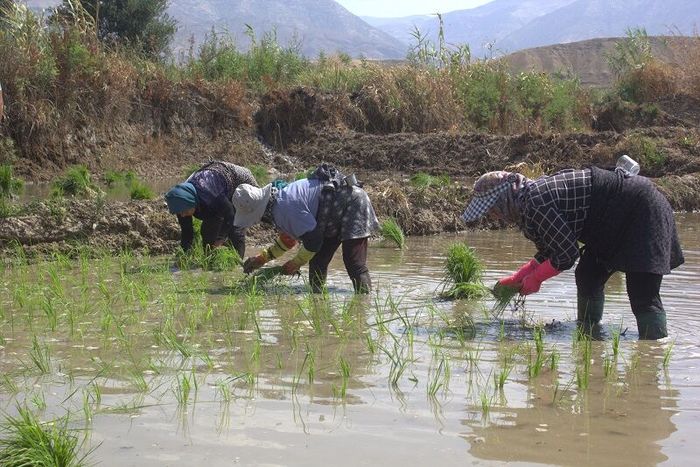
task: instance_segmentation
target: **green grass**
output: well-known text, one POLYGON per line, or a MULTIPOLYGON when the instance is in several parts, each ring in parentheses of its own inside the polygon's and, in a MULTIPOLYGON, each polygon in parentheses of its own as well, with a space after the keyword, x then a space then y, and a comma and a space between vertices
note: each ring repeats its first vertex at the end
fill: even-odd
POLYGON ((154 194, 151 188, 141 181, 137 179, 131 182, 130 187, 130 198, 133 200, 149 200, 154 198, 154 194))
POLYGON ((462 243, 456 243, 449 248, 444 267, 443 290, 442 295, 447 298, 457 298, 474 299, 482 297, 487 290, 481 282, 482 266, 473 249, 462 243))
POLYGON ((12 165, 4 164, 0 166, 0 199, 5 198, 9 198, 20 193, 24 186, 23 181, 14 177, 12 165))
POLYGON ((75 431, 68 428, 68 417, 55 420, 49 423, 43 423, 26 408, 19 407, 17 417, 6 416, 2 429, 3 435, 0 441, 0 465, 7 467, 38 466, 51 467, 76 467, 88 465, 86 459, 90 452, 81 456, 80 452, 81 446, 75 431))
POLYGON ((270 178, 268 173, 268 169, 264 166, 260 165, 253 165, 248 167, 249 171, 250 170, 259 186, 263 186, 268 184, 270 182, 270 178))
POLYGON ((410 180, 411 185, 417 188, 427 188, 431 186, 444 186, 449 185, 451 181, 449 176, 445 175, 433 176, 423 172, 418 172, 411 177, 410 180))
POLYGON ((67 169, 64 175, 55 180, 52 185, 52 194, 57 197, 70 196, 78 197, 85 196, 91 196, 100 192, 93 182, 90 174, 86 166, 82 165, 76 165, 67 169))
POLYGON ((404 233, 402 229, 395 219, 391 218, 381 223, 380 228, 380 233, 384 240, 392 242, 402 250, 405 246, 405 237, 404 233))

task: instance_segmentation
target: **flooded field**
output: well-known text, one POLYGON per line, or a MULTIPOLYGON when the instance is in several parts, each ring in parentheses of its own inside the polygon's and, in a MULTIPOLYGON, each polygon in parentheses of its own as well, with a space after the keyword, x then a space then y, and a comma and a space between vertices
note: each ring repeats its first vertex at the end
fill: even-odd
POLYGON ((700 434, 700 315, 700 214, 677 216, 687 263, 664 279, 662 296, 668 315, 669 338, 659 342, 638 342, 635 322, 626 297, 624 277, 618 274, 609 281, 602 340, 577 339, 574 271, 566 272, 545 283, 540 293, 527 298, 524 310, 490 313, 493 301, 441 301, 439 297, 446 249, 457 240, 473 246, 484 263, 484 279, 487 286, 516 268, 534 253, 533 245, 515 231, 475 232, 451 236, 409 238, 403 251, 372 243, 369 260, 376 291, 368 297, 354 297, 339 254, 332 264, 327 297, 307 294, 303 279, 292 279, 274 287, 246 291, 236 287, 242 272, 171 271, 168 259, 122 256, 27 264, 19 253, 4 266, 0 283, 0 401, 5 412, 13 416, 24 404, 44 420, 67 416, 96 464, 117 466, 136 465, 453 465, 517 463, 626 465, 691 464, 700 453, 696 439, 700 434))

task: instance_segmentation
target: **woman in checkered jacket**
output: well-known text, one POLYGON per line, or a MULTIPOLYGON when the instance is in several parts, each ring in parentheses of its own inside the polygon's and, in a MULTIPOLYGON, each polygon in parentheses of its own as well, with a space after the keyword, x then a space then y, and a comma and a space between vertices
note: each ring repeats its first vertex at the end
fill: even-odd
POLYGON ((570 268, 579 260, 576 271, 578 322, 589 328, 601 321, 604 305, 604 285, 615 271, 626 272, 627 291, 641 339, 657 339, 667 336, 666 318, 659 292, 663 276, 684 262, 672 210, 668 202, 648 178, 632 176, 620 170, 610 171, 593 167, 581 170, 566 170, 531 181, 520 174, 500 171, 487 173, 478 179, 474 188, 474 197, 462 217, 465 222, 472 222, 486 215, 516 224, 528 239, 534 242, 537 250, 534 258, 509 277, 499 280, 499 284, 518 288, 523 296, 539 291, 542 282, 570 268))

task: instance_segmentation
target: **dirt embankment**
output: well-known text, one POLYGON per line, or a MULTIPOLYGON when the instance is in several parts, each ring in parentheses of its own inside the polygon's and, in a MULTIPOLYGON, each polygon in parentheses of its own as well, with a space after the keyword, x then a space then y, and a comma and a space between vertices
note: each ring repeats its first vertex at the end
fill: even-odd
MULTIPOLYGON (((410 236, 463 229, 458 217, 470 196, 472 178, 486 172, 524 164, 547 174, 563 168, 593 166, 612 167, 620 154, 629 154, 641 163, 642 174, 653 178, 677 210, 700 210, 700 133, 697 126, 682 124, 700 113, 689 101, 679 107, 684 118, 652 117, 651 123, 667 122, 667 126, 636 126, 634 114, 628 121, 629 109, 616 109, 622 114, 609 117, 612 122, 625 121, 634 128, 621 131, 592 131, 564 134, 525 133, 516 135, 453 132, 393 133, 378 121, 368 126, 368 112, 350 97, 311 96, 303 89, 269 95, 263 102, 255 124, 268 143, 284 147, 284 153, 273 153, 258 143, 252 120, 247 120, 237 104, 223 105, 222 97, 194 87, 171 92, 154 100, 133 115, 130 123, 112 128, 87 128, 81 133, 58 133, 50 138, 63 138, 63 143, 53 141, 52 150, 61 149, 62 159, 26 157, 14 165, 20 173, 36 180, 53 176, 68 162, 86 163, 95 171, 132 169, 148 178, 181 174, 184 167, 212 156, 245 165, 258 163, 288 176, 323 162, 333 163, 348 173, 355 172, 363 179, 380 218, 395 217, 410 236), (409 177, 418 172, 450 176, 453 182, 446 186, 421 189, 410 185, 409 177)), ((70 252, 78 245, 115 250, 126 248, 162 253, 175 250, 180 233, 174 216, 168 214, 162 201, 122 203, 87 200, 34 203, 16 216, 0 220, 0 250, 10 250, 16 241, 38 253, 54 251, 70 252)), ((251 233, 252 243, 270 236, 270 231, 256 227, 251 233)))

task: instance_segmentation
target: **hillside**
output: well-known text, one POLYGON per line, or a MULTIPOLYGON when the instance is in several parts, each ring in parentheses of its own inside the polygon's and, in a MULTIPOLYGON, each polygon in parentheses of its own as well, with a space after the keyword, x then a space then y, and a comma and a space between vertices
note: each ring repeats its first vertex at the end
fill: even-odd
MULTIPOLYGON (((259 39, 267 32, 275 31, 280 45, 298 43, 303 54, 309 57, 315 57, 322 51, 333 53, 341 51, 355 57, 361 56, 373 59, 384 59, 403 58, 406 54, 406 45, 384 32, 369 25, 332 0, 171 0, 168 12, 178 23, 178 29, 172 47, 176 54, 189 51, 192 36, 198 44, 213 28, 219 32, 226 32, 232 36, 241 49, 246 49, 250 41, 245 35, 246 25, 250 25, 259 39)), ((38 9, 59 4, 59 0, 28 0, 28 5, 38 9)))
MULTIPOLYGON (((601 37, 621 37, 629 27, 644 27, 650 35, 692 34, 700 23, 700 11, 697 0, 496 0, 490 3, 473 9, 454 11, 443 15, 446 41, 451 44, 469 43, 474 57, 481 58, 485 56, 505 54, 531 47, 572 42, 601 37)), ((436 41, 438 23, 437 18, 413 17, 409 18, 386 19, 366 18, 370 22, 400 40, 409 43, 414 26, 436 41)))
MULTIPOLYGON (((579 77, 583 85, 599 87, 611 85, 614 77, 607 63, 606 55, 614 50, 615 45, 624 38, 607 38, 603 39, 592 39, 583 41, 532 48, 516 52, 505 57, 513 70, 517 72, 523 72, 532 70, 550 73, 562 73, 579 77)), ((653 56, 666 63, 675 64, 683 60, 683 50, 693 42, 697 43, 698 39, 681 37, 650 37, 653 56)))
POLYGON ((259 38, 266 31, 275 31, 281 44, 299 41, 303 55, 314 57, 322 51, 330 53, 342 51, 355 57, 362 56, 375 59, 404 57, 406 53, 405 46, 387 34, 370 26, 332 0, 173 0, 168 12, 178 21, 179 29, 175 41, 175 49, 185 49, 192 34, 199 41, 214 27, 220 31, 228 31, 244 49, 250 43, 245 36, 246 24, 251 26, 259 38))

